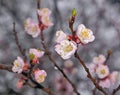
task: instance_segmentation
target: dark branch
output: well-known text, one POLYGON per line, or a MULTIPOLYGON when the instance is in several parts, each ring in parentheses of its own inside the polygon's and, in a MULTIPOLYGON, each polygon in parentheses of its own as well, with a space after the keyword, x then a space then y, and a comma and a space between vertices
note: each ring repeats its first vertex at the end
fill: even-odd
POLYGON ((120 89, 120 84, 115 90, 114 88, 112 95, 115 95, 120 89))
POLYGON ((15 38, 16 44, 20 52, 24 58, 25 62, 26 60, 25 50, 21 47, 21 46, 19 42, 19 41, 16 30, 15 26, 15 22, 13 22, 13 31, 15 38))
MULTIPOLYGON (((74 92, 78 95, 80 95, 80 93, 78 92, 76 87, 72 82, 67 76, 64 72, 57 64, 55 60, 51 57, 51 53, 47 48, 46 44, 45 43, 43 31, 43 29, 41 29, 40 35, 41 43, 43 47, 44 48, 47 55, 49 59, 53 64, 62 74, 66 80, 70 83, 73 88, 74 92)), ((37 8, 40 9, 40 7, 38 5, 40 5, 39 2, 40 4, 39 0, 38 0, 37 5, 37 8)), ((41 25, 41 21, 39 20, 39 16, 37 14, 38 18, 39 26, 41 25)))

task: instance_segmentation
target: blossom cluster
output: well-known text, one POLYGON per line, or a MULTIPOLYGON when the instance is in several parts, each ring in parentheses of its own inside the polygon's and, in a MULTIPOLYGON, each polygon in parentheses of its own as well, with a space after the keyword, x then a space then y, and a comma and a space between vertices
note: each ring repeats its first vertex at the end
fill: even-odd
MULTIPOLYGON (((12 71, 19 74, 26 71, 28 72, 28 71, 30 72, 31 70, 29 69, 33 68, 32 70, 34 75, 35 80, 39 83, 40 83, 44 82, 45 78, 46 78, 47 74, 44 70, 40 70, 39 68, 35 68, 35 70, 33 67, 37 64, 39 64, 39 58, 40 58, 44 55, 44 51, 39 50, 39 49, 32 48, 29 50, 29 54, 30 64, 29 64, 22 59, 22 58, 18 56, 16 60, 13 63, 12 71)), ((53 24, 50 19, 51 11, 47 8, 42 8, 37 10, 38 18, 39 23, 33 22, 29 17, 24 23, 24 27, 26 32, 34 38, 39 36, 40 32, 42 32, 42 31, 50 26, 53 26, 53 24)), ((22 78, 18 81, 17 86, 19 88, 21 88, 24 83, 26 79, 22 78)))
MULTIPOLYGON (((34 66, 37 64, 39 64, 39 58, 40 58, 44 55, 44 51, 39 50, 39 49, 32 48, 30 49, 29 50, 29 54, 30 64, 29 64, 22 59, 22 58, 18 56, 17 58, 13 63, 12 71, 19 74, 23 72, 30 71, 30 69, 33 67, 30 67, 31 65, 34 66)), ((39 68, 35 68, 33 71, 34 77, 37 82, 40 83, 44 82, 45 79, 47 75, 48 74, 44 71, 46 70, 40 70, 39 68)), ((21 88, 24 83, 26 79, 22 78, 18 81, 17 86, 19 88, 21 88)))
POLYGON ((65 34, 62 30, 57 31, 56 34, 56 38, 55 40, 57 44, 55 46, 55 51, 64 59, 68 59, 76 52, 77 48, 77 44, 81 43, 82 44, 86 44, 90 42, 94 41, 95 38, 92 31, 84 26, 85 25, 81 24, 78 26, 77 32, 76 30, 76 34, 75 36, 71 35, 69 35, 65 34))
MULTIPOLYGON (((50 26, 54 25, 53 24, 50 19, 51 11, 47 8, 41 8, 43 9, 39 9, 37 10, 38 18, 39 23, 33 22, 29 17, 24 23, 24 27, 26 32, 34 38, 39 36, 40 32, 42 32, 42 31, 50 26)), ((39 64, 39 58, 40 58, 44 55, 44 51, 39 50, 39 49, 32 48, 29 50, 29 54, 30 64, 29 64, 22 59, 22 58, 18 56, 17 58, 13 63, 12 71, 19 74, 23 72, 28 71, 30 72, 31 70, 29 69, 34 68, 31 66, 36 66, 34 65, 39 64)), ((44 82, 45 78, 46 78, 47 74, 44 70, 39 70, 41 69, 37 68, 33 70, 32 69, 34 76, 35 80, 39 83, 40 83, 44 82)), ((17 86, 19 88, 21 88, 23 85, 26 79, 22 78, 18 81, 17 86)))
POLYGON ((104 88, 109 88, 113 85, 114 85, 117 80, 118 76, 118 72, 117 71, 113 71, 111 74, 109 68, 105 62, 106 60, 105 56, 101 54, 102 55, 97 56, 99 57, 95 57, 94 56, 93 61, 89 66, 89 70, 90 68, 91 73, 93 73, 97 76, 98 80, 100 86, 104 88))
POLYGON ((39 36, 40 32, 44 30, 42 29, 46 29, 48 27, 53 25, 53 24, 50 19, 51 12, 48 8, 45 8, 37 10, 38 16, 38 17, 40 24, 34 22, 29 18, 25 21, 24 26, 26 32, 34 38, 39 36))

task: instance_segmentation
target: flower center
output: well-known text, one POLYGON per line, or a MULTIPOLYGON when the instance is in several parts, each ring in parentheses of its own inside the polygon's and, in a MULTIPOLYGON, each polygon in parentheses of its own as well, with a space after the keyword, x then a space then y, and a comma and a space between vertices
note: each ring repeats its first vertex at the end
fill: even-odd
POLYGON ((16 68, 17 67, 21 67, 22 66, 18 63, 15 63, 16 68))
POLYGON ((88 38, 89 36, 89 30, 88 29, 84 29, 82 32, 82 34, 81 34, 83 38, 88 38))
POLYGON ((101 71, 101 74, 105 75, 103 74, 105 74, 105 70, 103 68, 101 71))
POLYGON ((57 32, 56 36, 59 37, 60 36, 60 32, 57 32))
POLYGON ((45 14, 49 11, 47 9, 43 9, 43 13, 45 14))
POLYGON ((64 52, 68 52, 72 51, 73 47, 70 45, 69 45, 64 48, 64 52))
POLYGON ((31 27, 31 31, 36 32, 37 30, 37 28, 35 27, 31 27))
POLYGON ((44 79, 43 75, 39 75, 38 80, 39 82, 43 81, 43 77, 44 79))
POLYGON ((101 59, 101 57, 98 57, 98 61, 102 60, 101 59))
POLYGON ((49 18, 47 17, 45 17, 45 22, 48 22, 46 23, 50 22, 49 18))

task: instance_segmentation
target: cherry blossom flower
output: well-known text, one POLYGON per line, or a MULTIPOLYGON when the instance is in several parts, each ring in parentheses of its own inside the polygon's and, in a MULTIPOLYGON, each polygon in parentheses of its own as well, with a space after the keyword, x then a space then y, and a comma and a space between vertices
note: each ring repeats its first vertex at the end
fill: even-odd
POLYGON ((47 8, 41 8, 43 9, 38 9, 38 15, 41 16, 50 16, 51 12, 52 11, 47 8))
POLYGON ((39 18, 42 23, 45 27, 53 26, 53 24, 50 19, 51 11, 47 8, 42 8, 44 9, 39 9, 38 12, 39 18))
POLYGON ((43 16, 41 19, 43 25, 45 25, 47 27, 53 26, 53 24, 50 19, 49 16, 43 16))
POLYGON ((118 72, 116 71, 112 72, 111 75, 110 73, 108 77, 99 81, 99 85, 104 88, 109 88, 113 85, 114 85, 117 80, 118 76, 118 72))
POLYGON ((39 59, 38 58, 42 57, 44 55, 44 51, 38 50, 40 49, 31 48, 29 51, 29 57, 31 60, 33 65, 34 64, 39 63, 39 59))
POLYGON ((96 72, 97 64, 92 63, 90 64, 89 64, 88 68, 89 68, 91 73, 95 73, 96 72))
POLYGON ((98 82, 101 87, 105 88, 109 88, 116 83, 116 82, 118 78, 118 72, 116 71, 112 71, 114 72, 110 73, 109 70, 108 66, 104 64, 104 63, 106 59, 104 55, 100 54, 98 57, 94 57, 93 60, 93 62, 89 65, 88 69, 89 67, 90 71, 91 71, 95 74, 96 74, 98 78, 98 82))
POLYGON ((99 81, 99 85, 104 88, 110 88, 111 84, 111 82, 109 78, 107 78, 99 81))
POLYGON ((55 51, 64 59, 69 59, 75 52, 77 50, 77 46, 75 42, 67 40, 64 40, 62 41, 55 46, 55 51))
POLYGON ((103 65, 102 64, 98 65, 98 67, 96 69, 96 73, 99 78, 102 79, 108 76, 109 74, 109 69, 107 65, 103 65))
POLYGON ((35 79, 38 83, 40 83, 44 82, 45 78, 46 78, 47 74, 44 70, 40 70, 38 69, 34 71, 35 79))
POLYGON ((111 83, 113 84, 117 81, 118 77, 118 72, 117 71, 113 71, 110 75, 111 83))
POLYGON ((81 42, 81 43, 86 44, 90 42, 94 41, 95 37, 93 34, 93 32, 89 29, 88 29, 82 24, 78 26, 77 35, 81 42))
POLYGON ((33 59, 36 57, 39 58, 43 56, 44 55, 44 51, 39 50, 39 49, 32 48, 29 50, 29 54, 32 60, 33 59))
POLYGON ((55 41, 58 43, 62 41, 63 40, 67 39, 67 35, 61 30, 60 30, 56 32, 56 36, 55 41))
POLYGON ((104 55, 100 54, 98 57, 94 57, 93 59, 93 63, 99 64, 103 64, 104 63, 106 59, 104 55))
POLYGON ((37 37, 39 36, 37 35, 39 35, 41 30, 40 29, 37 23, 33 23, 29 17, 25 22, 24 25, 25 31, 34 38, 37 37))
POLYGON ((18 56, 17 58, 13 63, 12 71, 17 73, 21 73, 23 70, 24 66, 24 62, 22 58, 18 56))

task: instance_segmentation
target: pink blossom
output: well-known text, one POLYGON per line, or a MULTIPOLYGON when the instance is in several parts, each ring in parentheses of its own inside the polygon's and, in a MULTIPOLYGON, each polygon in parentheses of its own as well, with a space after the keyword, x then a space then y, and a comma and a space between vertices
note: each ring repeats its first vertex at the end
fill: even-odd
POLYGON ((17 58, 13 63, 12 71, 17 73, 21 73, 23 70, 25 64, 24 63, 24 62, 22 58, 18 56, 17 58))
POLYGON ((95 73, 96 72, 97 64, 92 63, 90 64, 89 64, 88 68, 89 68, 91 73, 95 73))
POLYGON ((61 30, 60 30, 56 32, 56 37, 55 41, 58 43, 62 41, 63 40, 67 39, 67 35, 61 30))
POLYGON ((38 15, 41 16, 50 16, 51 12, 52 11, 47 8, 43 8, 38 10, 38 15))
POLYGON ((93 59, 93 63, 99 64, 103 64, 104 63, 106 59, 104 55, 100 54, 98 57, 94 57, 93 59))
POLYGON ((51 11, 47 8, 42 8, 44 9, 39 9, 38 11, 39 19, 45 27, 53 26, 53 24, 50 19, 51 11))
POLYGON ((41 19, 43 25, 48 26, 46 27, 53 26, 53 24, 50 19, 49 16, 43 16, 41 19))
POLYGON ((118 73, 119 72, 115 71, 111 73, 110 76, 111 83, 113 84, 117 81, 118 77, 118 73))
POLYGON ((99 85, 104 88, 110 88, 111 84, 111 82, 109 78, 107 78, 99 81, 99 85))
POLYGON ((38 83, 40 83, 44 82, 45 78, 46 78, 47 74, 44 70, 40 70, 38 69, 34 71, 35 79, 38 83))
POLYGON ((39 35, 41 30, 40 29, 37 23, 33 23, 31 20, 31 19, 28 18, 25 22, 24 27, 26 32, 34 38, 39 36, 37 35, 39 35))
POLYGON ((64 59, 69 59, 75 52, 77 50, 77 46, 75 42, 67 40, 64 40, 62 41, 55 46, 55 51, 64 59))
POLYGON ((29 55, 31 58, 32 59, 36 58, 34 57, 38 58, 42 57, 44 55, 44 51, 38 50, 40 49, 31 48, 29 51, 29 55))
POLYGON ((102 64, 98 65, 98 67, 96 69, 96 73, 99 78, 102 79, 108 76, 109 74, 109 69, 107 65, 103 65, 102 64))
POLYGON ((114 85, 117 80, 118 76, 118 72, 116 71, 115 71, 110 74, 109 75, 109 76, 104 79, 100 80, 99 81, 99 85, 104 88, 109 88, 113 85, 114 85))
POLYGON ((95 37, 93 34, 93 32, 89 29, 88 29, 82 24, 81 23, 78 27, 77 34, 78 38, 80 39, 81 43, 86 44, 90 42, 94 41, 95 37))

